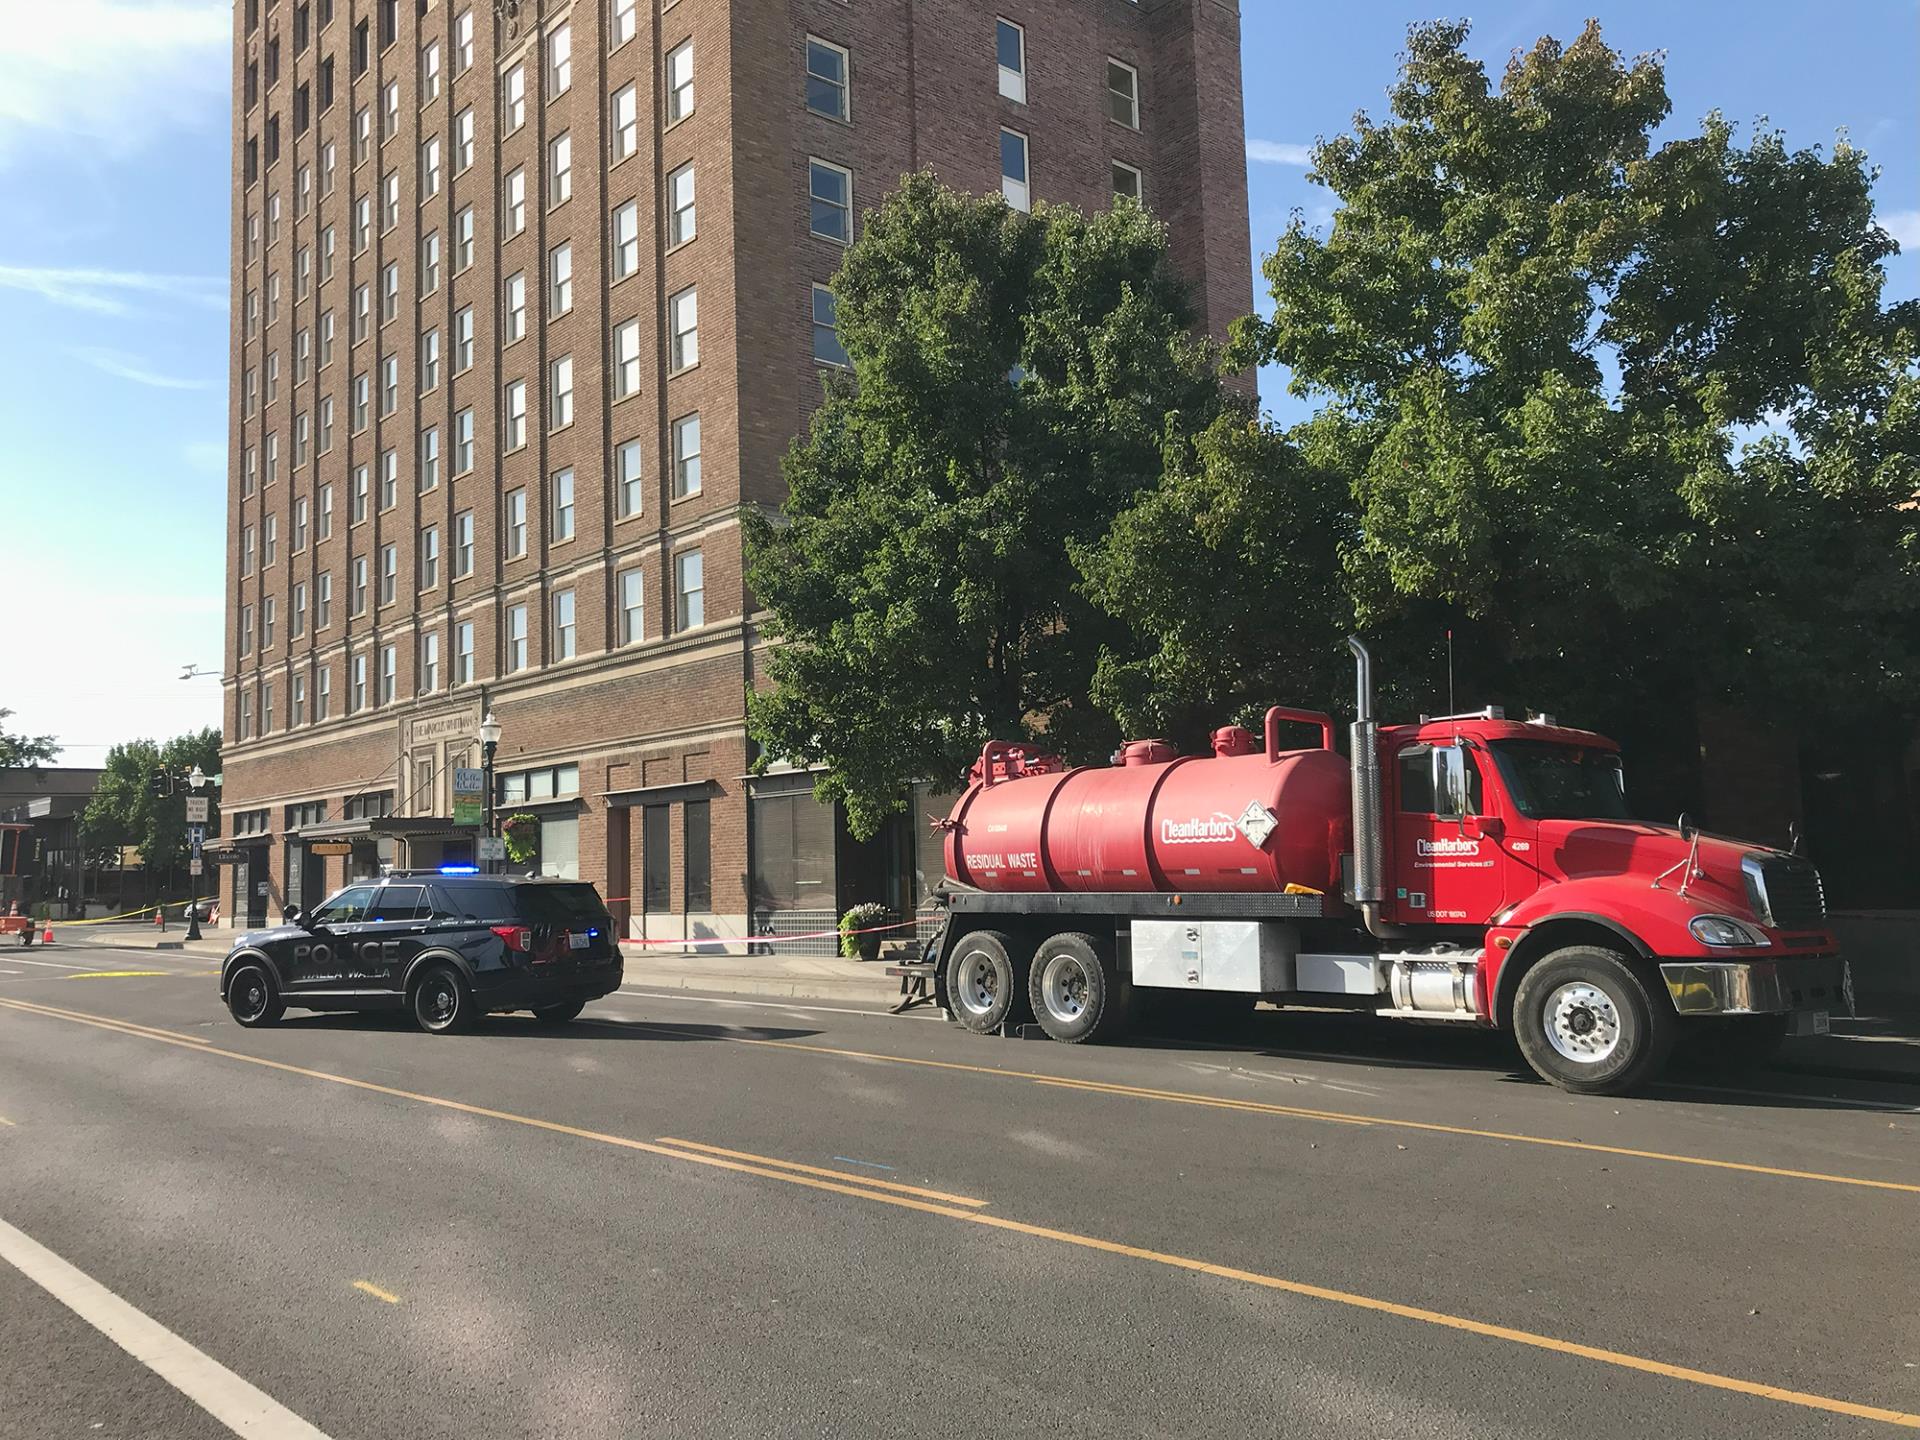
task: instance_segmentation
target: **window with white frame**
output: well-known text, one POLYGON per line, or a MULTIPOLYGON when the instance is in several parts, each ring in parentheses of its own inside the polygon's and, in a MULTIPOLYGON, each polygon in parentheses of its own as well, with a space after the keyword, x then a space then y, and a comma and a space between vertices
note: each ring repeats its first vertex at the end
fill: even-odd
POLYGON ((430 695, 439 689, 440 638, 437 632, 429 631, 420 636, 417 672, 417 692, 430 695))
POLYGON ((251 497, 257 489, 258 470, 258 453, 256 447, 248 446, 243 450, 243 480, 242 493, 243 497, 251 497))
POLYGON ((319 280, 324 284, 333 278, 335 266, 336 244, 336 232, 334 226, 328 225, 322 231, 320 241, 319 280))
POLYGON ((306 724, 307 713, 307 681, 305 675, 295 674, 290 679, 290 709, 289 722, 292 727, 306 724))
POLYGON ((670 246, 680 246, 695 238, 697 227, 695 198, 696 182, 694 163, 690 162, 673 171, 667 178, 667 188, 669 209, 668 226, 668 242, 670 246))
POLYGON ((678 499, 697 494, 701 488, 701 426, 700 415, 697 411, 672 421, 671 434, 674 498, 678 499))
POLYGON ((810 234, 845 245, 852 242, 852 172, 843 167, 815 158, 810 160, 810 234))
POLYGON ((254 606, 250 604, 241 606, 238 643, 240 655, 252 654, 254 641, 254 606))
POLYGON ((381 227, 383 232, 390 230, 398 224, 400 216, 400 177, 398 172, 388 172, 383 180, 382 213, 381 227))
POLYGON ((296 299, 301 300, 307 299, 312 289, 311 248, 307 246, 300 246, 296 254, 295 270, 296 274, 296 299))
POLYGON ((369 284, 361 283, 354 291, 353 339, 355 344, 365 340, 370 332, 371 322, 371 290, 369 284))
POLYGON ((510 344, 525 337, 527 324, 526 305, 526 284, 524 272, 516 272, 505 281, 505 342, 510 344))
POLYGON ((504 451, 511 452, 524 447, 527 442, 527 390, 525 381, 516 380, 508 383, 505 389, 504 424, 504 451))
POLYGON ((239 693, 238 703, 240 731, 240 739, 252 738, 254 731, 254 711, 252 693, 243 688, 239 693))
POLYGON ((506 673, 516 673, 526 669, 529 663, 528 642, 528 612, 525 603, 508 607, 506 614, 505 639, 506 673))
POLYGON ((261 734, 271 733, 274 727, 274 688, 272 682, 266 681, 261 685, 262 709, 262 719, 261 734))
POLYGON ((421 432, 418 489, 420 493, 426 493, 436 488, 439 482, 440 454, 440 433, 437 426, 428 426, 421 432))
POLYGON ((363 253, 370 244, 372 232, 372 196, 363 194, 354 203, 354 254, 363 253))
POLYGON ((683 371, 699 363, 697 287, 689 287, 669 297, 668 312, 670 340, 669 368, 672 373, 683 371))
POLYGON ((352 479, 350 523, 359 523, 366 520, 369 514, 370 496, 370 471, 366 463, 354 467, 352 479))
POLYGON ((332 587, 332 574, 324 572, 317 576, 315 597, 314 622, 316 630, 323 630, 329 627, 331 622, 332 587))
POLYGON ((628 201, 615 208, 612 219, 612 281, 617 282, 637 272, 639 261, 639 231, 637 201, 628 201))
POLYGON ((549 143, 549 181, 547 203, 550 208, 570 200, 571 190, 571 143, 570 132, 562 132, 549 143))
POLYGON ((573 308, 572 283, 572 246, 568 241, 553 248, 549 257, 549 290, 548 319, 566 314, 573 308))
POLYGON ((553 631, 549 660, 566 660, 576 656, 576 616, 575 593, 571 588, 555 592, 552 603, 553 631))
POLYGON ((526 213, 526 183, 524 166, 515 168, 506 178, 504 188, 506 221, 506 233, 509 237, 520 234, 525 229, 526 213))
POLYGON ((641 374, 640 323, 636 318, 623 323, 615 328, 613 336, 614 364, 614 395, 616 400, 638 393, 641 374))
POLYGON ((642 470, 643 450, 639 439, 624 441, 617 446, 615 454, 616 513, 619 518, 627 518, 641 514, 643 509, 642 470))
POLYGON ((844 122, 850 118, 849 91, 849 52, 843 47, 809 35, 805 43, 806 79, 805 104, 809 111, 844 122))
POLYGON ((839 367, 850 367, 850 360, 837 335, 837 302, 830 289, 824 285, 812 284, 811 292, 813 355, 816 362, 839 367))
POLYGON ((420 181, 422 200, 431 199, 439 193, 441 178, 441 143, 437 135, 422 142, 420 154, 420 181))
POLYGON ((475 158, 475 118, 473 108, 469 106, 460 111, 455 118, 453 130, 453 165, 456 176, 463 173, 472 166, 475 158))
POLYGON ((684 631, 704 625, 704 581, 702 552, 696 549, 677 554, 674 558, 676 585, 676 629, 684 631))
POLYGON ((400 270, 398 262, 394 261, 383 267, 381 286, 381 323, 385 324, 397 318, 400 294, 400 270))
POLYGON ((253 574, 255 559, 255 528, 249 524, 241 528, 240 573, 243 579, 253 574))
POLYGON ((613 93, 611 100, 611 158, 616 163, 635 153, 638 148, 638 119, 637 84, 630 83, 613 93))
POLYGON ((422 591, 437 587, 440 553, 440 533, 437 526, 429 525, 422 530, 419 537, 418 586, 422 591))
POLYGON ((331 395, 322 398, 319 403, 317 428, 318 452, 325 455, 333 449, 334 433, 335 403, 331 395))
POLYGON ((545 98, 550 99, 569 90, 571 83, 571 24, 563 23, 549 32, 547 46, 547 73, 548 87, 545 98))
POLYGON ((275 596, 266 596, 262 604, 262 651, 273 648, 277 601, 275 596))
POLYGON ((1016 209, 1025 211, 1030 209, 1030 196, 1027 136, 1019 132, 1003 128, 1000 133, 1003 196, 1009 205, 1016 209))
POLYGON ((294 503, 291 538, 292 552, 296 554, 304 552, 308 546, 310 503, 306 497, 298 497, 294 503))
POLYGON ((673 48, 665 57, 666 97, 666 112, 669 125, 677 123, 691 113, 694 107, 694 64, 693 41, 689 38, 673 48))
POLYGON ((397 585, 398 563, 396 543, 388 543, 381 548, 379 578, 379 605, 384 606, 393 604, 397 598, 397 585))
POLYGON ((440 267, 440 236, 436 229, 428 233, 421 241, 420 288, 422 295, 430 294, 438 290, 440 267))
POLYGON ((268 354, 265 369, 265 398, 267 403, 271 404, 277 399, 280 368, 279 353, 275 351, 268 354))
POLYGON ((525 123, 526 103, 526 78, 524 64, 516 64, 506 72, 503 81, 503 112, 502 116, 503 132, 509 134, 517 130, 525 123))
POLYGON ((420 104, 424 106, 437 98, 439 94, 441 73, 441 53, 438 41, 429 41, 421 50, 420 104))
POLYGON ((453 61, 455 75, 463 73, 473 65, 475 26, 473 10, 469 9, 456 16, 452 32, 453 61))
POLYGON ((475 413, 472 407, 466 407, 456 413, 453 426, 454 448, 454 468, 456 474, 470 473, 474 469, 476 452, 475 433, 475 413))
POLYGON ((474 206, 464 206, 456 215, 454 229, 454 261, 456 273, 462 272, 473 265, 475 254, 475 221, 474 206))
POLYGON ((397 449, 389 446, 380 456, 380 491, 379 504, 382 511, 392 510, 398 503, 399 459, 397 449))
POLYGON ((278 433, 269 433, 265 438, 265 453, 264 484, 269 487, 276 482, 278 474, 280 445, 278 433))
POLYGON ((475 352, 474 309, 469 305, 462 308, 455 313, 453 325, 453 360, 455 374, 463 373, 474 365, 475 352))
POLYGON ((1113 193, 1117 196, 1124 196, 1138 202, 1143 202, 1142 172, 1138 168, 1115 159, 1111 164, 1113 193))
POLYGON ((314 720, 321 722, 331 717, 331 667, 323 665, 316 669, 315 680, 314 720))
POLYGON ((638 0, 613 0, 610 22, 610 47, 615 49, 633 39, 637 32, 637 20, 638 0))
POLYGON ((527 511, 527 497, 525 489, 521 488, 508 493, 505 499, 505 525, 504 532, 505 556, 509 559, 524 557, 528 550, 527 511))
POLYGON ((307 584, 303 581, 294 583, 290 595, 289 624, 289 640, 298 639, 305 635, 307 618, 307 584))
POLYGON ((368 604, 368 561, 366 557, 356 557, 350 564, 350 614, 356 616, 365 615, 368 604))
POLYGON ((619 642, 622 646, 640 643, 644 640, 644 578, 641 569, 629 569, 618 574, 619 642))
POLYGON ((473 622, 459 622, 454 631, 453 684, 471 684, 475 677, 475 627, 473 622))
POLYGON ((1139 89, 1138 72, 1134 67, 1112 57, 1107 58, 1107 83, 1110 118, 1131 129, 1139 129, 1139 89))
POLYGON ((379 678, 379 704, 384 705, 392 704, 397 697, 397 647, 391 643, 380 647, 379 658, 380 663, 379 678))
POLYGON ((353 657, 351 669, 351 688, 350 709, 356 713, 367 708, 368 700, 367 669, 367 657, 362 654, 353 657))
POLYGON ((278 515, 268 514, 264 519, 262 537, 262 567, 269 567, 277 562, 278 515))
POLYGON ((354 165, 362 163, 370 157, 372 142, 372 119, 370 107, 362 107, 356 112, 354 126, 354 165))
POLYGON ((570 355, 556 358, 550 366, 549 407, 549 430, 556 431, 571 425, 574 418, 573 363, 570 355))
POLYGON ((322 370, 333 362, 336 333, 336 326, 334 314, 330 309, 321 316, 319 324, 319 364, 322 370))
POLYGON ((296 332, 295 345, 295 358, 294 381, 296 385, 304 384, 310 377, 311 369, 311 332, 306 328, 302 328, 296 332))
POLYGON ((1016 103, 1025 104, 1027 98, 1025 40, 1023 27, 1004 18, 997 18, 996 31, 999 94, 1016 103))
POLYGON ((550 539, 554 542, 566 541, 574 538, 574 472, 570 467, 556 472, 552 478, 552 523, 550 539))
POLYGON ((454 516, 452 531, 452 578, 466 578, 473 573, 475 558, 475 527, 474 512, 470 509, 459 512, 454 516))
POLYGON ((327 482, 319 487, 317 501, 317 523, 316 530, 317 540, 323 542, 331 539, 333 534, 334 508, 334 490, 332 482, 327 482))
POLYGON ((398 134, 400 114, 400 87, 398 79, 387 81, 382 91, 382 120, 381 137, 383 142, 398 134))
POLYGON ((399 396, 399 356, 390 355, 383 358, 381 365, 381 395, 380 412, 382 416, 390 416, 397 412, 399 396))

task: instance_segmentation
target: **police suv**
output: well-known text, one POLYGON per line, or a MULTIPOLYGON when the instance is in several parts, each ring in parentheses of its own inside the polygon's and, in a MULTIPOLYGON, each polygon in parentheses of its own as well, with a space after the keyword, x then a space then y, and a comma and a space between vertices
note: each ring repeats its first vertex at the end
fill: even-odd
POLYGON ((407 1008, 422 1029, 438 1034, 460 1031, 487 1012, 528 1009, 544 1022, 563 1023, 578 1015, 586 1003, 619 988, 624 970, 612 918, 592 884, 574 881, 479 875, 462 866, 433 871, 395 871, 382 880, 353 883, 307 913, 291 908, 280 927, 241 934, 221 967, 220 993, 234 1020, 247 1027, 275 1024, 289 1007, 329 1011, 407 1008))

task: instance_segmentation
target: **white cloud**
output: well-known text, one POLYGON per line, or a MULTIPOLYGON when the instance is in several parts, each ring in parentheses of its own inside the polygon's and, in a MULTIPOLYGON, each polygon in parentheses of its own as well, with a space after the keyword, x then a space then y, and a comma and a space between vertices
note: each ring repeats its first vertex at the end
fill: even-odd
POLYGON ((1308 145, 1257 139, 1249 137, 1246 142, 1246 153, 1248 161, 1306 168, 1312 164, 1312 147, 1308 145))
POLYGON ((0 287, 28 291, 58 305, 102 314, 125 315, 133 311, 125 297, 130 294, 157 296, 220 310, 227 306, 227 282, 223 277, 175 275, 97 269, 0 265, 0 287))
POLYGON ((95 347, 70 347, 69 353, 105 373, 150 387, 163 389, 194 390, 210 388, 211 381, 169 375, 154 368, 138 357, 114 350, 95 347))
POLYGON ((7 32, 0 46, 0 164, 21 148, 44 145, 50 137, 72 137, 116 157, 133 154, 171 132, 219 122, 229 92, 232 6, 227 0, 60 0, 56 3, 7 0, 0 7, 7 32))
POLYGON ((1879 223, 1901 247, 1903 253, 1912 254, 1920 250, 1920 210, 1905 210, 1884 214, 1878 217, 1879 223))

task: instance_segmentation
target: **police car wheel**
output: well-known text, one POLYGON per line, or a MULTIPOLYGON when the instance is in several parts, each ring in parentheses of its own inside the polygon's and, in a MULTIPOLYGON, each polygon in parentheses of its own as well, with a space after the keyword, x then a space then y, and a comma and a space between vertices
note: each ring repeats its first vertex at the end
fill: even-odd
POLYGON ((250 1028, 274 1024, 282 1018, 285 1007, 270 976, 262 966, 247 965, 239 968, 228 980, 227 1002, 230 1013, 237 1023, 250 1028))
POLYGON ((412 1009, 416 1022, 422 1030, 435 1034, 450 1034, 468 1028, 477 1017, 477 1009, 469 987, 456 969, 448 965, 438 965, 427 971, 416 984, 413 991, 412 1009))

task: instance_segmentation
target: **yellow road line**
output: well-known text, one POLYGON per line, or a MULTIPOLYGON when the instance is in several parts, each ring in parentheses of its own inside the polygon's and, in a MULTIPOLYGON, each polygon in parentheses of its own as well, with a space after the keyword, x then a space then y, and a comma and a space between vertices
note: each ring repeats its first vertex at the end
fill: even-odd
POLYGON ((80 972, 64 977, 70 980, 100 978, 164 977, 178 973, 158 970, 125 970, 117 971, 80 972))
POLYGON ((111 1017, 97 1016, 87 1012, 73 1011, 39 1002, 32 1002, 10 997, 2 1003, 14 1009, 41 1013, 49 1017, 78 1020, 124 1031, 128 1033, 177 1041, 199 1046, 208 1046, 212 1043, 204 1037, 188 1035, 111 1017))
MULTIPOLYGON (((1035 1083, 1143 1099, 1255 1112, 1334 1123, 1378 1126, 1715 1169, 1773 1177, 1920 1195, 1920 1184, 1811 1171, 1519 1133, 1373 1115, 1271 1105, 1225 1097, 1141 1087, 1002 1068, 742 1036, 718 1035, 712 1037, 740 1044, 1031 1081, 1035 1083)), ((678 1033, 641 1022, 613 1022, 659 1033, 678 1033)))
MULTIPOLYGON (((617 1147, 753 1175, 1162 1266, 1197 1273, 1630 1370, 1786 1405, 1920 1430, 1920 1415, 1776 1386, 1437 1311, 1044 1226, 850 1184, 841 1184, 807 1175, 585 1129, 205 1045, 192 1051, 378 1094, 617 1147)), ((126 1034, 139 1033, 101 1017, 51 1013, 2 997, 0 1006, 126 1034)), ((184 1047, 188 1042, 154 1032, 137 1036, 184 1047)))
POLYGON ((353 1288, 391 1305, 398 1305, 400 1301, 399 1297, 364 1280, 356 1280, 351 1283, 353 1288))
POLYGON ((15 1122, 4 1116, 0 1116, 0 1126, 4 1126, 8 1128, 16 1128, 15 1122))
POLYGON ((671 1137, 657 1137, 661 1144, 773 1166, 802 1173, 852 1182, 865 1187, 880 1189, 968 1207, 985 1207, 988 1201, 893 1182, 885 1181, 780 1159, 671 1137))

